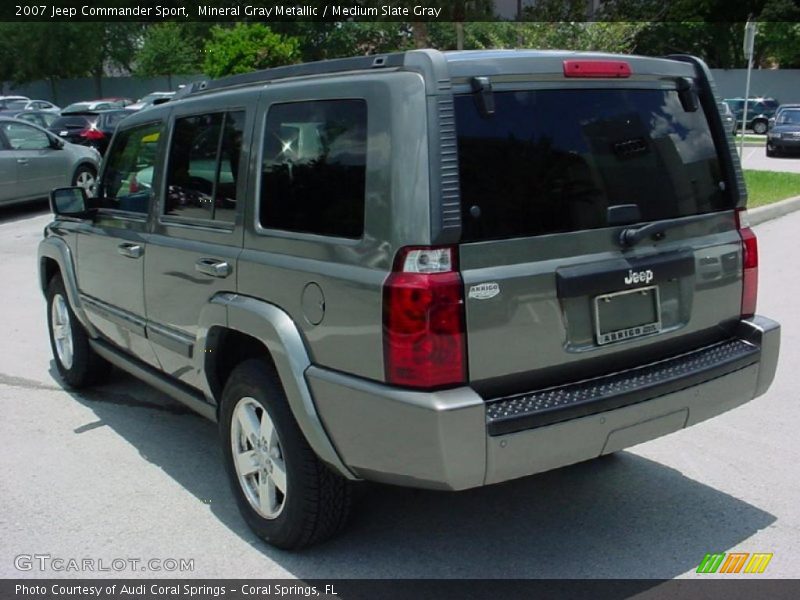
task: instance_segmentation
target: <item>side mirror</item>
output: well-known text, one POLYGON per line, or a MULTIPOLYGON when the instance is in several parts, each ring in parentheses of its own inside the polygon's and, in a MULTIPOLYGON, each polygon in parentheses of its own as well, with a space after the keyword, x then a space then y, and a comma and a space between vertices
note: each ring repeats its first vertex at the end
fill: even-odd
POLYGON ((61 149, 64 147, 65 143, 61 138, 55 136, 51 136, 50 139, 50 144, 51 148, 56 149, 61 149))
POLYGON ((90 216, 92 212, 89 207, 85 188, 77 187, 54 188, 50 193, 50 207, 55 216, 61 216, 79 218, 86 218, 90 216))

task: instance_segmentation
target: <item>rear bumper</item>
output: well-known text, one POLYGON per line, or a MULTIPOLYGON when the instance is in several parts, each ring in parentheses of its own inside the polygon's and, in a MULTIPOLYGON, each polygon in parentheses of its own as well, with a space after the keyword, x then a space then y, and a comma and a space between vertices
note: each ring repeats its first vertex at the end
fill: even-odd
POLYGON ((407 391, 310 366, 306 374, 321 419, 345 465, 363 479, 417 487, 458 490, 504 481, 579 462, 641 443, 694 424, 734 408, 764 393, 774 378, 780 343, 780 325, 759 316, 742 322, 735 340, 607 377, 514 397, 486 402, 469 387, 430 393, 407 391))

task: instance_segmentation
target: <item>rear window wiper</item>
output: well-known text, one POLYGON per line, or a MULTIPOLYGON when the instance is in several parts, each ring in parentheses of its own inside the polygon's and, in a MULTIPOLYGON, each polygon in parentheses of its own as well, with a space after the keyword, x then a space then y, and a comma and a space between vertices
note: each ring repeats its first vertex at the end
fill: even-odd
POLYGON ((619 242, 622 247, 632 247, 648 237, 653 237, 656 239, 662 239, 667 230, 681 225, 681 221, 677 220, 664 220, 637 227, 627 227, 620 233, 619 242))

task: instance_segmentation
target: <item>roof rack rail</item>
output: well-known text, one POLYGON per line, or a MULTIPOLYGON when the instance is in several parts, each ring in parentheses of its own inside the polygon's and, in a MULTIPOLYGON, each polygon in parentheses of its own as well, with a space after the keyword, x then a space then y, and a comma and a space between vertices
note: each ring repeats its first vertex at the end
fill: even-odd
POLYGON ((175 94, 179 99, 198 93, 260 83, 267 83, 272 81, 296 77, 322 75, 350 71, 368 70, 378 68, 390 68, 403 66, 405 53, 388 54, 326 60, 278 67, 225 77, 217 80, 195 82, 186 86, 184 93, 175 94))

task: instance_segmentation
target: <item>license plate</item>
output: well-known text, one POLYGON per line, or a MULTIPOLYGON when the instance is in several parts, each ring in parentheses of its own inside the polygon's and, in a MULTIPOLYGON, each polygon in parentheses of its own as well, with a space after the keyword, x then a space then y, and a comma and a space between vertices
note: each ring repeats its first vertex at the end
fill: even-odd
POLYGON ((650 286, 600 295, 594 299, 596 337, 598 346, 653 334, 658 332, 662 329, 659 291, 657 286, 650 286))

